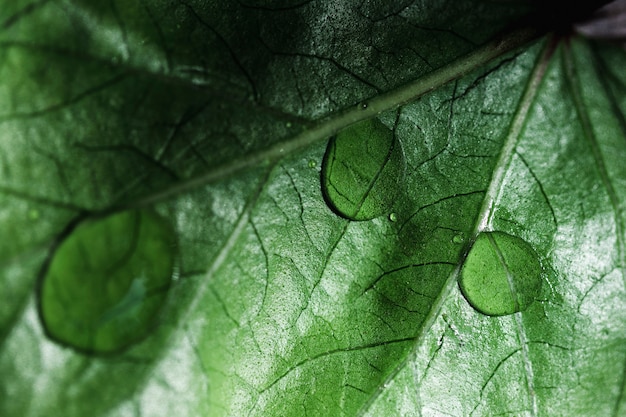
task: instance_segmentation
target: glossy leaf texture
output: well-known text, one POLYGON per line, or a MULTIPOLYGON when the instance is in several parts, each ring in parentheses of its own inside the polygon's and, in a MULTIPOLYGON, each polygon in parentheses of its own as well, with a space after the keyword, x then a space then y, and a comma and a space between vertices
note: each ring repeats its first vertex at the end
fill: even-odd
MULTIPOLYGON (((218 416, 623 415, 626 366, 626 171, 626 55, 621 47, 547 32, 545 16, 533 26, 532 2, 466 1, 177 1, 109 2, 40 0, 9 2, 0 12, 0 416, 218 416), (107 356, 77 351, 47 336, 38 307, 38 291, 64 239, 70 242, 78 226, 120 212, 152 212, 176 234, 177 274, 160 306, 157 325, 143 340, 107 356), (329 140, 360 124, 387 128, 402 151, 402 175, 382 188, 394 201, 376 205, 376 215, 352 221, 337 214, 324 198, 322 164, 329 140), (496 232, 524 240, 540 261, 542 283, 521 311, 501 316, 485 316, 466 301, 457 281, 478 237, 496 232)), ((358 192, 357 206, 380 191, 368 186, 358 192)), ((348 160, 337 182, 357 172, 358 165, 348 160)), ((384 159, 368 158, 382 168, 366 172, 383 173, 384 159)), ((161 252, 147 248, 146 260, 161 252)))

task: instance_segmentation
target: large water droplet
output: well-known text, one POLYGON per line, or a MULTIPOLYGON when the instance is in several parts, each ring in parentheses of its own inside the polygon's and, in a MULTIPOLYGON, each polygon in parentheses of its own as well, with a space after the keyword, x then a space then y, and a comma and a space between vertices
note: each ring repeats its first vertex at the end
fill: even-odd
POLYGON ((389 212, 405 174, 405 160, 400 144, 395 137, 394 133, 379 120, 374 118, 356 124, 342 131, 330 140, 322 164, 322 189, 327 202, 337 214, 352 220, 368 220, 389 212))
POLYGON ((40 315, 47 333, 53 340, 87 353, 106 354, 120 351, 146 337, 154 327, 157 315, 163 304, 173 276, 176 260, 176 242, 174 230, 167 221, 151 210, 133 210, 118 213, 80 223, 59 245, 49 263, 42 279, 39 295, 40 315))
POLYGON ((466 299, 476 310, 487 315, 497 316, 506 315, 525 310, 538 296, 541 288, 542 280, 542 268, 537 254, 527 242, 518 237, 501 232, 486 232, 480 234, 470 250, 461 271, 460 282, 461 289, 466 299))

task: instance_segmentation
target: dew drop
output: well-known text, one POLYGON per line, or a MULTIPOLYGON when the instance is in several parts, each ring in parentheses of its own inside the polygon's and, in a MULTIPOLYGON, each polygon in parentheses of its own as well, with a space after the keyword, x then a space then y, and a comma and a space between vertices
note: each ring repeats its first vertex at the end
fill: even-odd
POLYGON ((29 219, 34 220, 35 220, 39 219, 40 215, 40 214, 39 210, 35 209, 31 209, 28 211, 28 215, 29 219))
POLYGON ((470 305, 483 314, 494 316, 506 315, 525 310, 538 296, 541 288, 542 280, 542 268, 537 254, 527 242, 518 237, 501 232, 486 232, 479 235, 469 252, 461 271, 460 280, 460 289, 470 305))
POLYGON ((308 164, 309 168, 315 168, 317 166, 317 162, 314 160, 309 160, 308 164))
POLYGON ((331 208, 340 215, 351 220, 369 220, 389 212, 405 174, 405 158, 399 142, 392 131, 379 120, 374 118, 356 124, 340 132, 329 141, 322 163, 321 178, 324 197, 331 208))
POLYGON ((456 244, 460 244, 463 243, 464 239, 463 234, 459 233, 452 238, 452 242, 456 244))
POLYGON ((397 217, 396 213, 390 213, 389 215, 389 219, 391 222, 395 222, 397 221, 397 217))
POLYGON ((103 354, 118 352, 145 338, 154 327, 159 312, 164 302, 175 270, 176 256, 176 242, 174 230, 167 221, 151 210, 130 210, 79 223, 58 246, 44 271, 38 296, 40 316, 48 336, 57 342, 86 353, 103 354))

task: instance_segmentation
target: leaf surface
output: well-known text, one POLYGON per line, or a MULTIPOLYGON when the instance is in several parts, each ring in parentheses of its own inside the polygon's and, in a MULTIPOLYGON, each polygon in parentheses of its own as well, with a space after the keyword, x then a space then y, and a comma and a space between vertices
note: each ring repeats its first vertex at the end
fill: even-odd
POLYGON ((201 2, 41 1, 15 1, 0 11, 0 266, 0 416, 260 415, 266 416, 575 415, 621 415, 625 407, 626 253, 626 117, 626 54, 620 48, 575 37, 540 36, 545 26, 525 26, 530 6, 487 1, 365 2, 201 2), (111 211, 149 207, 169 222, 177 233, 178 269, 153 334, 123 352, 110 356, 86 355, 47 338, 37 307, 37 296, 51 255, 79 224, 111 211), (370 220, 352 221, 337 215, 324 199, 320 172, 329 137, 359 121, 374 118, 392 132, 403 153, 405 170, 389 212, 370 220), (465 300, 457 282, 466 255, 480 232, 499 231, 525 240, 536 254, 543 271, 540 295, 524 311, 497 317, 482 315, 465 300))

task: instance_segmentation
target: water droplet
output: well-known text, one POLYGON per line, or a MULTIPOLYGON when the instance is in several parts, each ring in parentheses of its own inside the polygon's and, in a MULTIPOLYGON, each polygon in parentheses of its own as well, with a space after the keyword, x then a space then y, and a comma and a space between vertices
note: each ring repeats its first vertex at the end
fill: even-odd
POLYGON ((375 117, 356 124, 342 131, 329 141, 323 160, 321 174, 322 190, 329 206, 340 215, 352 220, 368 220, 389 212, 405 174, 405 158, 400 144, 391 130, 375 117))
POLYGON ((29 219, 34 220, 35 220, 39 219, 40 215, 40 214, 39 210, 35 209, 31 209, 28 211, 28 215, 29 219))
POLYGON ((368 103, 367 102, 364 102, 360 103, 359 107, 364 110, 367 109, 368 105, 368 103))
POLYGON ((40 315, 47 333, 53 340, 87 353, 106 354, 120 351, 146 337, 153 328, 158 314, 164 302, 174 273, 176 259, 174 230, 164 219, 151 210, 132 210, 117 213, 81 223, 59 244, 48 265, 42 280, 38 298, 40 315))
POLYGON ((393 212, 389 214, 389 220, 393 222, 396 222, 397 221, 397 217, 396 213, 393 213, 393 212))
POLYGON ((452 238, 453 243, 458 244, 460 244, 464 242, 464 238, 463 234, 459 233, 452 238))
POLYGON ((285 124, 287 128, 291 128, 292 127, 292 123, 290 122, 286 122, 286 124, 285 124))
POLYGON ((308 164, 309 168, 315 168, 317 166, 317 162, 314 160, 309 160, 308 164))
POLYGON ((486 232, 480 234, 470 250, 461 271, 460 282, 461 289, 466 299, 476 310, 487 315, 497 316, 506 315, 525 310, 538 296, 541 288, 542 280, 542 268, 537 254, 527 242, 518 237, 501 232, 486 232))

